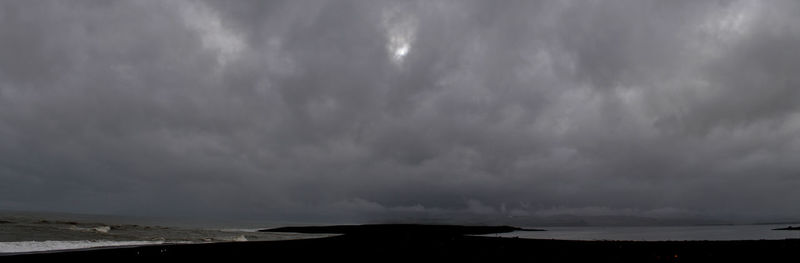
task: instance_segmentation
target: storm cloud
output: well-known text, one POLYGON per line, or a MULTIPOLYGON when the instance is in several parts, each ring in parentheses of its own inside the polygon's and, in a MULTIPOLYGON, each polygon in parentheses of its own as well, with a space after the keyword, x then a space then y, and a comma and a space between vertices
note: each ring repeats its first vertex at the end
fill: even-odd
POLYGON ((739 217, 755 219, 800 218, 800 64, 800 5, 795 1, 665 1, 613 0, 601 1, 0 1, 0 208, 121 214, 309 219, 344 218, 361 222, 375 215, 470 214, 499 216, 575 214, 600 215, 739 217))

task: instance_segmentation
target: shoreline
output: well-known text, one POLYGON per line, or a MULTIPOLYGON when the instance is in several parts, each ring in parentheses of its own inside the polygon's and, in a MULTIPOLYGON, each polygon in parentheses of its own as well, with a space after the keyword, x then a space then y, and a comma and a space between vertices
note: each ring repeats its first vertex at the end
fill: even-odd
POLYGON ((720 241, 590 241, 512 238, 477 236, 457 232, 436 230, 458 229, 469 232, 477 229, 460 226, 424 226, 411 229, 407 226, 385 225, 379 227, 371 226, 348 226, 349 232, 329 237, 275 241, 259 241, 181 244, 167 244, 119 247, 109 247, 62 251, 49 251, 0 255, 0 261, 51 259, 59 260, 68 259, 156 259, 177 260, 198 259, 202 260, 215 259, 225 260, 254 258, 259 259, 321 260, 378 261, 407 261, 430 260, 468 261, 524 260, 542 262, 669 262, 681 261, 698 262, 730 260, 775 261, 797 262, 800 258, 800 239, 720 241))
POLYGON ((581 241, 464 236, 448 239, 411 239, 391 237, 380 239, 343 235, 323 238, 280 241, 258 241, 191 244, 170 244, 82 249, 78 250, 25 253, 0 256, 2 260, 79 259, 210 259, 255 258, 318 260, 330 260, 341 259, 363 261, 404 261, 422 259, 471 261, 508 260, 531 260, 539 262, 576 262, 580 261, 609 262, 660 262, 721 260, 796 261, 800 258, 800 239, 736 241, 581 241))

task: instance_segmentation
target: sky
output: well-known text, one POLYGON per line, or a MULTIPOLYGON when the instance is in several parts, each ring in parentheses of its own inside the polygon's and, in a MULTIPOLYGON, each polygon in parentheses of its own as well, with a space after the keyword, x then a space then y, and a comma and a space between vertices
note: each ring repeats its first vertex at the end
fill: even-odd
POLYGON ((731 218, 754 220, 800 218, 800 30, 800 2, 788 0, 762 1, 741 0, 697 1, 616 0, 490 1, 453 0, 387 1, 33 1, 0 1, 0 209, 135 215, 365 221, 381 217, 544 217, 556 215, 731 218))

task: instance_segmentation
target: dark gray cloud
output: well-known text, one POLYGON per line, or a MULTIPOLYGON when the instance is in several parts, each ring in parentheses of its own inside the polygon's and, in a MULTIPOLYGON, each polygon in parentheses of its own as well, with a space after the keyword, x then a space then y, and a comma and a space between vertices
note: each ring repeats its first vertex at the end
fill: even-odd
POLYGON ((431 215, 551 215, 555 214, 738 217, 756 219, 800 217, 795 204, 800 201, 800 100, 800 52, 800 5, 792 1, 616 1, 289 1, 2 1, 0 12, 0 208, 157 215, 240 216, 260 218, 366 220, 379 215, 408 216, 431 215))

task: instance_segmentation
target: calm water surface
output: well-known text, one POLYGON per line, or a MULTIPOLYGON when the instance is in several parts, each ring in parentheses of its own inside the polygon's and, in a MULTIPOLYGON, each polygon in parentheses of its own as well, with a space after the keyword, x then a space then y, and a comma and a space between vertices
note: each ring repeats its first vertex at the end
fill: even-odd
POLYGON ((511 237, 542 239, 585 240, 622 240, 645 241, 657 241, 706 240, 753 240, 796 239, 800 238, 800 231, 777 231, 771 229, 783 227, 788 225, 720 225, 718 226, 678 226, 666 227, 662 226, 656 227, 554 227, 542 228, 549 231, 533 232, 525 232, 521 231, 487 236, 511 237))

